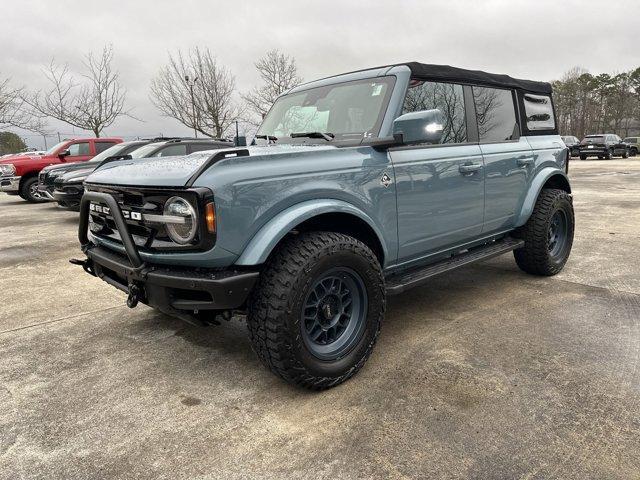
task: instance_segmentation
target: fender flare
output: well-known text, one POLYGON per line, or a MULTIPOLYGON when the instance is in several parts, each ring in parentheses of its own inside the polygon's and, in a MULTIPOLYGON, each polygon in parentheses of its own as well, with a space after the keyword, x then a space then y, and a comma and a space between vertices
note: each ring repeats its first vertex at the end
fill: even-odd
POLYGON ((560 169, 553 167, 547 167, 540 170, 531 183, 526 196, 524 200, 515 224, 516 228, 525 224, 531 215, 538 197, 543 187, 550 178, 554 176, 561 176, 569 186, 569 181, 567 175, 560 169))
POLYGON ((322 199, 302 202, 292 206, 281 212, 260 228, 244 249, 235 263, 236 265, 251 266, 264 263, 270 254, 283 237, 299 224, 316 216, 327 213, 344 213, 354 215, 368 224, 376 234, 383 250, 384 258, 388 258, 387 247, 380 230, 370 217, 360 209, 351 204, 341 200, 333 199, 322 199))

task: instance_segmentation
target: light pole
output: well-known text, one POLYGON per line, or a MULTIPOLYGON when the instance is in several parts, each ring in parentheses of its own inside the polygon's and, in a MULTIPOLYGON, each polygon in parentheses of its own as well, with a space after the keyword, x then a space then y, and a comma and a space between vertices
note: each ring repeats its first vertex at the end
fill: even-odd
POLYGON ((189 75, 185 75, 185 81, 190 89, 190 93, 192 106, 193 118, 193 125, 195 138, 198 138, 196 126, 197 126, 196 110, 194 96, 194 87, 198 79, 198 77, 191 79, 189 75))

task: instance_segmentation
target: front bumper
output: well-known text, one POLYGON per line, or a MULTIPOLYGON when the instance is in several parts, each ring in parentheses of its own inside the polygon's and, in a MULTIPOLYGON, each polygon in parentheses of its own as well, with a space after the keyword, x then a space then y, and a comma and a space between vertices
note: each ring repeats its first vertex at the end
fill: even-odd
POLYGON ((21 176, 14 176, 12 177, 0 177, 0 191, 7 192, 18 192, 19 190, 21 176))
POLYGON ((165 313, 175 315, 196 313, 202 310, 226 310, 239 308, 243 305, 258 277, 258 271, 210 270, 200 270, 148 265, 136 268, 131 265, 127 258, 101 247, 93 246, 85 250, 88 260, 85 266, 99 278, 130 295, 132 284, 138 289, 138 300, 165 313))
POLYGON ((202 310, 228 310, 242 307, 259 276, 258 270, 186 268, 144 263, 140 257, 118 204, 114 197, 106 193, 96 192, 86 192, 83 196, 80 205, 79 239, 87 259, 81 262, 85 270, 117 288, 129 294, 128 306, 133 306, 139 301, 169 314, 181 317, 188 317, 202 310), (89 206, 91 201, 102 203, 109 207, 126 252, 126 256, 93 244, 88 240, 89 206))
POLYGON ((43 198, 50 200, 54 200, 53 193, 53 188, 43 184, 44 183, 39 183, 38 186, 38 192, 42 197, 43 198))
POLYGON ((73 209, 78 209, 80 204, 81 199, 83 194, 83 189, 82 185, 72 187, 68 187, 64 190, 55 189, 52 194, 52 199, 58 203, 61 207, 73 209))

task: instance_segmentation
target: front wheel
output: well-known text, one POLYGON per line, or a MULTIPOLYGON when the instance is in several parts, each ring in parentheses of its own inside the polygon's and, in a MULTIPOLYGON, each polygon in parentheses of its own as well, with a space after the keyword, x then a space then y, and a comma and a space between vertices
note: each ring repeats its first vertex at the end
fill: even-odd
POLYGON ((532 214, 526 224, 518 229, 514 235, 526 241, 524 247, 513 251, 516 262, 520 269, 530 274, 548 276, 554 275, 560 272, 568 259, 572 247, 575 223, 573 206, 570 195, 566 191, 555 189, 543 189, 538 198, 532 214))
POLYGON ((20 188, 20 196, 25 200, 31 203, 37 203, 44 202, 47 200, 42 198, 42 197, 38 191, 38 181, 37 177, 33 177, 25 180, 22 184, 20 188))
POLYGON ((580 155, 580 159, 582 160, 586 160, 587 158, 587 156, 585 155, 580 155))
POLYGON ((274 373, 290 383, 312 389, 321 390, 335 386, 345 381, 358 372, 370 355, 378 336, 385 309, 385 289, 381 266, 377 258, 367 246, 350 236, 331 232, 311 232, 293 236, 285 241, 268 261, 248 302, 247 324, 253 349, 264 364, 274 373))

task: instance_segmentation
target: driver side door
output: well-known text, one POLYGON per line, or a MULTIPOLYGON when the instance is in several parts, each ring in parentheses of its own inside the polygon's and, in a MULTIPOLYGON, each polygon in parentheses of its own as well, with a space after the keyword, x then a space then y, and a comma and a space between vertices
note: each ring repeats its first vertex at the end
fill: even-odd
POLYGON ((78 141, 71 144, 67 146, 67 150, 69 151, 69 155, 64 158, 65 163, 71 163, 83 161, 87 161, 93 157, 91 149, 91 143, 88 141, 78 141))
POLYGON ((484 163, 482 153, 478 144, 474 110, 470 87, 457 84, 426 81, 412 79, 406 96, 402 113, 425 110, 438 109, 444 114, 445 122, 440 144, 422 144, 397 147, 390 150, 396 178, 399 247, 398 264, 410 263, 473 240, 481 234, 484 214, 484 163))

